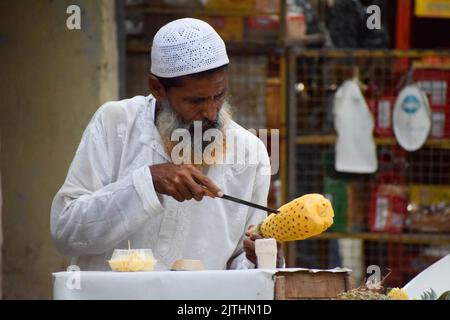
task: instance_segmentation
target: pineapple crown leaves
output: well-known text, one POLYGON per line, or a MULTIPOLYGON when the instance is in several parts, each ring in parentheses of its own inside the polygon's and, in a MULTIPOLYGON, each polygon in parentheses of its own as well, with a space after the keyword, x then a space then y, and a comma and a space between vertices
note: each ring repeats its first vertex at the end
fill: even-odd
POLYGON ((421 300, 450 300, 450 290, 446 291, 443 293, 438 297, 435 291, 431 288, 428 290, 423 292, 420 297, 421 297, 421 300))
POLYGON ((429 290, 422 293, 420 297, 421 297, 421 300, 437 300, 437 295, 435 291, 431 288, 429 290))

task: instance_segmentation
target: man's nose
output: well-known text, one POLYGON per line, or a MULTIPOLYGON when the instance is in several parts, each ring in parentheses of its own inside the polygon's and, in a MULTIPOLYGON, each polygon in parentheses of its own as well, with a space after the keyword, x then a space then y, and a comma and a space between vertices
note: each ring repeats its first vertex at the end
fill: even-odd
POLYGON ((214 121, 217 119, 218 111, 218 106, 216 102, 215 102, 213 98, 209 99, 208 99, 207 103, 203 106, 203 117, 210 121, 214 121))

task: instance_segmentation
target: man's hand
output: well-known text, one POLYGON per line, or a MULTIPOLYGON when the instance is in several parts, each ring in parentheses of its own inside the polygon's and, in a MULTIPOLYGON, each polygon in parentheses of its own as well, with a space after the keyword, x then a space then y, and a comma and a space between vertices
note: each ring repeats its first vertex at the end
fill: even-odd
MULTIPOLYGON (((244 241, 244 250, 246 254, 247 259, 252 262, 256 267, 257 265, 257 259, 255 251, 255 240, 263 238, 259 235, 254 233, 253 231, 255 227, 254 225, 249 226, 249 227, 245 233, 246 237, 247 237, 244 241)), ((281 243, 277 242, 277 265, 279 260, 279 258, 283 256, 283 252, 281 243)), ((282 267, 279 264, 278 267, 282 267)))
POLYGON ((251 225, 247 230, 244 235, 248 238, 244 239, 244 250, 246 254, 246 258, 254 264, 257 265, 257 259, 255 251, 255 241, 256 239, 260 239, 262 238, 260 235, 253 233, 254 225, 251 225))
POLYGON ((155 190, 159 193, 171 196, 178 201, 190 200, 193 198, 199 202, 206 195, 211 197, 222 196, 221 190, 207 177, 202 174, 199 169, 192 165, 179 165, 168 163, 153 165, 149 167, 152 177, 155 190))

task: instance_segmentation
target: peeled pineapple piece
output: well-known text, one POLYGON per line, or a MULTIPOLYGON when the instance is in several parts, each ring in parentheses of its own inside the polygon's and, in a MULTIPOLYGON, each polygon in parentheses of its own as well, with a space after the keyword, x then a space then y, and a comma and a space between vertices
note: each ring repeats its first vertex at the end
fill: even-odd
POLYGON ((295 199, 279 208, 279 213, 270 215, 257 227, 256 232, 265 238, 274 238, 279 242, 302 240, 322 233, 333 224, 334 212, 330 201, 320 194, 308 194, 295 199))

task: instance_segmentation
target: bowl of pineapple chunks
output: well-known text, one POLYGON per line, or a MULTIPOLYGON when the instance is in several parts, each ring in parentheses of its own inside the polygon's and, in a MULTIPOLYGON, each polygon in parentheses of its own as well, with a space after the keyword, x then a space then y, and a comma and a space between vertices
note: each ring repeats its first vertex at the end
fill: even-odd
POLYGON ((151 249, 115 249, 110 260, 108 262, 110 266, 113 271, 122 272, 153 271, 156 261, 154 257, 151 249))

